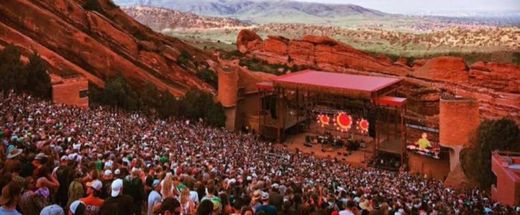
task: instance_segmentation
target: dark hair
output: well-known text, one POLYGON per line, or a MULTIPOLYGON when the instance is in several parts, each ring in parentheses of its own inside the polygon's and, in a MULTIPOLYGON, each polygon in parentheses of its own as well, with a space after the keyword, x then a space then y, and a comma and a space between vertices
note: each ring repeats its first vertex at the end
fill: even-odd
POLYGON ((202 201, 198 207, 196 213, 198 215, 210 215, 212 213, 213 209, 213 204, 210 200, 206 199, 202 201))
POLYGON ((160 212, 163 213, 166 211, 175 212, 173 211, 177 210, 175 209, 180 207, 180 202, 176 199, 172 197, 167 197, 169 198, 165 198, 162 203, 160 208, 160 212))
POLYGON ((37 178, 42 177, 46 177, 50 172, 49 168, 45 167, 47 166, 42 166, 42 167, 36 170, 36 176, 37 178))
POLYGON ((4 207, 6 205, 11 205, 15 199, 14 198, 20 195, 22 191, 22 187, 16 182, 13 181, 9 183, 4 187, 2 189, 2 198, 6 198, 7 202, 3 203, 4 207))
POLYGON ((346 204, 346 207, 350 209, 354 208, 356 206, 354 202, 355 201, 349 200, 348 200, 346 204))
POLYGON ((243 215, 248 211, 254 212, 253 211, 253 209, 252 208, 248 206, 243 206, 245 207, 242 207, 241 211, 241 215, 243 215))

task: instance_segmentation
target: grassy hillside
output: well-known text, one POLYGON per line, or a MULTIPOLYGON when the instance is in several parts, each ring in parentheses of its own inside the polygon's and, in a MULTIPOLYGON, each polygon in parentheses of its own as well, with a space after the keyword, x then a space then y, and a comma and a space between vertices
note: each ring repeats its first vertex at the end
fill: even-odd
MULTIPOLYGON (((411 58, 423 58, 444 55, 458 56, 463 57, 470 63, 481 60, 505 63, 514 63, 518 64, 520 52, 520 28, 481 28, 477 29, 453 28, 427 33, 422 33, 399 31, 388 31, 380 29, 368 29, 362 30, 333 27, 317 27, 312 25, 276 24, 253 27, 252 29, 265 39, 269 35, 282 35, 289 38, 300 38, 305 35, 321 35, 328 36, 361 50, 376 54, 384 54, 394 58, 401 56, 411 58)), ((197 30, 171 31, 164 31, 166 34, 181 38, 203 49, 219 49, 230 51, 235 49, 236 36, 240 29, 219 29, 207 30, 199 29, 197 30)))

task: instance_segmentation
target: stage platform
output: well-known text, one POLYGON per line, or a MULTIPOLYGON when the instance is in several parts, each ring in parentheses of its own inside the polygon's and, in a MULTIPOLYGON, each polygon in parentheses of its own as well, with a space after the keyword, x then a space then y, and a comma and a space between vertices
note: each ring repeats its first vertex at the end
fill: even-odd
POLYGON ((345 147, 341 147, 335 148, 321 144, 314 144, 310 147, 304 145, 306 135, 315 135, 310 133, 303 133, 289 136, 283 144, 276 144, 280 147, 285 147, 294 152, 298 149, 301 152, 312 155, 319 158, 336 158, 340 161, 353 166, 360 167, 366 167, 365 158, 368 160, 372 155, 372 144, 367 144, 366 148, 361 148, 355 151, 351 152, 351 154, 347 155, 347 151, 345 147), (321 149, 327 149, 324 151, 321 149))

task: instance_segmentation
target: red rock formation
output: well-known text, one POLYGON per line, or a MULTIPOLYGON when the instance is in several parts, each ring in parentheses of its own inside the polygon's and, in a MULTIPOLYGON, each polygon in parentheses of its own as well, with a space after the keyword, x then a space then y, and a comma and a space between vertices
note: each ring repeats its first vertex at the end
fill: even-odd
POLYGON ((131 84, 138 87, 150 82, 162 90, 167 90, 175 95, 181 95, 190 89, 196 88, 208 91, 215 91, 210 86, 200 80, 194 75, 196 68, 180 68, 176 61, 182 51, 189 53, 194 61, 199 61, 204 63, 211 58, 206 54, 176 39, 163 36, 140 24, 128 16, 122 11, 107 0, 98 0, 100 11, 89 11, 82 8, 80 1, 54 0, 4 0, 0 8, 0 45, 14 44, 22 48, 25 53, 35 50, 50 64, 52 71, 57 73, 74 72, 80 74, 96 85, 103 87, 104 80, 120 74, 129 80, 131 84))
POLYGON ((457 57, 452 57, 444 56, 442 57, 438 57, 427 60, 422 66, 416 68, 411 75, 414 77, 430 80, 438 81, 457 82, 468 82, 468 74, 465 63, 463 58, 457 57))
POLYGON ((470 66, 469 76, 470 82, 477 85, 501 91, 509 92, 514 93, 520 93, 520 70, 518 66, 506 64, 491 63, 481 62, 477 62, 470 66))
POLYGON ((271 36, 267 39, 263 40, 253 32, 249 30, 242 30, 237 37, 237 47, 239 51, 253 57, 261 59, 271 63, 308 66, 312 67, 327 68, 334 71, 342 71, 346 68, 361 69, 368 71, 385 73, 394 75, 405 76, 410 72, 410 68, 406 66, 394 64, 388 61, 382 61, 377 58, 370 55, 345 44, 338 42, 330 38, 321 36, 306 36, 299 40, 289 40, 285 38, 271 36))
POLYGON ((240 32, 237 37, 237 48, 241 53, 245 53, 249 50, 253 49, 257 46, 261 44, 263 41, 261 37, 259 36, 254 32, 250 30, 245 29, 240 32))

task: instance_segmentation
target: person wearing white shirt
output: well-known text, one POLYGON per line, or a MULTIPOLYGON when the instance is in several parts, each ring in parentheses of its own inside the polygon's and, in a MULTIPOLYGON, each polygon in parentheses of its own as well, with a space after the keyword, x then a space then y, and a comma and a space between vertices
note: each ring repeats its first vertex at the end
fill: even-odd
POLYGON ((160 193, 158 192, 161 190, 160 181, 161 180, 155 179, 152 184, 153 189, 150 193, 148 197, 147 206, 147 215, 153 215, 153 210, 154 206, 162 201, 162 197, 160 193))

